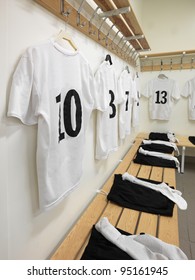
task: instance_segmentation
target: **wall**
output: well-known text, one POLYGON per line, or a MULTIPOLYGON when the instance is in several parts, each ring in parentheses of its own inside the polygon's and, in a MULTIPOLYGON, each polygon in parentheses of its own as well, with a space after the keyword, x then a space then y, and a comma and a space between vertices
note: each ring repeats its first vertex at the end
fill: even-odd
MULTIPOLYGON (((187 136, 194 135, 195 121, 188 120, 188 99, 181 96, 179 100, 173 104, 171 117, 169 121, 150 120, 148 106, 148 99, 142 96, 140 103, 140 119, 142 120, 140 123, 140 131, 158 131, 162 132, 171 131, 179 135, 183 135, 187 136)), ((182 92, 185 82, 194 77, 195 77, 195 70, 188 70, 166 71, 161 72, 168 77, 177 81, 179 86, 180 93, 182 92)), ((154 71, 156 72, 146 72, 140 73, 141 87, 141 93, 143 92, 146 85, 148 81, 158 76, 160 72, 154 71)), ((189 149, 189 147, 186 151, 186 155, 195 155, 194 149, 189 149)))
MULTIPOLYGON (((145 120, 140 123, 140 130, 145 131, 149 131, 153 130, 160 131, 173 131, 177 134, 189 136, 187 135, 193 135, 194 131, 195 121, 188 120, 188 98, 180 97, 180 100, 174 103, 172 109, 172 113, 169 121, 150 120, 149 116, 148 103, 148 99, 142 96, 140 103, 141 108, 140 109, 140 116, 141 120, 145 120)), ((180 94, 186 81, 194 77, 195 77, 195 70, 178 70, 176 71, 163 71, 162 73, 168 77, 177 81, 179 85, 180 94)), ((143 92, 147 82, 155 77, 157 77, 160 72, 154 71, 156 72, 148 72, 140 73, 141 85, 141 93, 143 92)))
MULTIPOLYGON (((107 178, 112 172, 129 148, 136 132, 134 131, 131 136, 126 138, 120 146, 118 151, 110 155, 107 161, 95 161, 94 157, 95 137, 95 112, 92 114, 86 135, 86 140, 83 176, 78 189, 72 193, 58 205, 49 211, 42 213, 39 212, 38 203, 38 191, 35 160, 36 150, 36 142, 37 126, 25 126, 18 120, 6 117, 12 75, 21 55, 28 47, 52 36, 58 33, 61 28, 66 28, 67 32, 73 37, 76 44, 90 62, 93 71, 95 72, 102 60, 105 58, 106 50, 72 28, 67 26, 61 21, 34 2, 30 0, 10 0, 6 1, 0 1, 0 20, 1 44, 0 60, 5 66, 0 76, 1 99, 0 106, 0 152, 1 156, 0 165, 1 174, 0 179, 0 222, 1 226, 0 233, 0 259, 47 259, 55 247, 81 214, 95 194, 97 189, 100 188, 107 178)), ((113 56, 117 77, 126 65, 120 58, 113 56)))
POLYGON ((138 3, 142 2, 142 13, 141 20, 144 33, 151 48, 152 53, 179 51, 185 50, 189 50, 194 49, 195 43, 195 36, 193 36, 193 31, 195 27, 194 13, 195 7, 195 0, 162 0, 146 0, 144 1, 138 0, 138 3))
MULTIPOLYGON (((192 35, 192 31, 195 27, 194 13, 195 7, 195 1, 191 0, 181 1, 183 0, 171 0, 173 1, 165 0, 164 1, 158 0, 150 0, 144 1, 138 0, 138 3, 142 2, 141 11, 138 15, 142 14, 142 24, 144 33, 151 48, 151 51, 144 54, 167 52, 179 51, 190 50, 195 50, 195 36, 192 35)), ((142 120, 140 129, 144 131, 150 131, 154 130, 159 131, 164 131, 171 130, 179 134, 188 136, 189 135, 194 135, 195 121, 188 121, 188 99, 182 98, 175 104, 174 104, 171 118, 169 122, 156 121, 152 121, 149 119, 148 108, 148 101, 145 97, 141 99, 141 118, 142 120)), ((195 69, 190 70, 163 71, 167 76, 178 81, 180 90, 181 92, 185 82, 195 76, 195 69)), ((141 92, 149 80, 157 76, 161 72, 145 72, 140 74, 141 78, 141 92)), ((187 154, 195 154, 194 150, 187 149, 187 154)))

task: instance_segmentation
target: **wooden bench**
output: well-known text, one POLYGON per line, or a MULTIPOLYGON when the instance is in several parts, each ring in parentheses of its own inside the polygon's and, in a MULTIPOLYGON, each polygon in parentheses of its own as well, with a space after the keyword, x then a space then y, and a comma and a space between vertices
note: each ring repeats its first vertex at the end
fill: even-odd
MULTIPOLYGON (((97 193, 97 194, 89 206, 78 220, 72 229, 67 235, 61 244, 54 253, 51 258, 53 260, 69 260, 80 259, 90 237, 92 226, 102 217, 107 217, 112 225, 133 234, 137 234, 143 232, 153 235, 168 243, 179 246, 178 223, 177 206, 174 207, 173 217, 166 217, 133 210, 121 207, 108 201, 106 197, 103 193, 97 193)), ((133 163, 133 159, 141 142, 141 139, 137 139, 128 152, 122 161, 117 167, 101 189, 105 192, 108 193, 113 183, 114 174, 122 174, 126 171, 135 176, 138 176, 142 178, 149 178, 160 182, 163 180, 175 187, 175 169, 156 167, 141 165, 133 163)))
MULTIPOLYGON (((181 169, 180 167, 181 171, 179 172, 184 173, 185 161, 185 153, 186 147, 189 148, 195 148, 195 144, 194 146, 189 140, 187 136, 175 135, 179 142, 175 144, 177 144, 177 146, 182 148, 181 155, 181 169)), ((149 133, 142 132, 137 135, 136 139, 147 139, 149 137, 149 133)))

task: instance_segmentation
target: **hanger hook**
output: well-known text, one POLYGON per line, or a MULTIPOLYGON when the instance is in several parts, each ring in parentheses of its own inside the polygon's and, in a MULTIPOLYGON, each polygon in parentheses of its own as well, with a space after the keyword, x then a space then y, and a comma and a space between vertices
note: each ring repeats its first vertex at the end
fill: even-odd
POLYGON ((92 16, 89 21, 89 34, 92 35, 96 35, 96 31, 93 31, 92 28, 92 21, 97 13, 97 12, 100 8, 99 7, 99 5, 95 10, 93 14, 92 15, 92 16))
POLYGON ((113 39, 112 40, 111 44, 109 45, 113 48, 111 49, 114 50, 113 46, 115 38, 116 38, 120 31, 121 30, 118 30, 115 35, 113 39))
POLYGON ((64 7, 64 0, 61 0, 61 13, 63 16, 67 18, 68 19, 64 22, 68 23, 69 21, 69 15, 71 14, 72 10, 71 8, 68 8, 65 12, 64 7))
POLYGON ((110 34, 111 31, 115 25, 116 24, 112 24, 112 25, 109 29, 105 39, 105 43, 107 47, 108 45, 108 38, 110 34))
POLYGON ((85 21, 81 23, 81 11, 86 0, 82 0, 82 1, 79 8, 78 7, 77 16, 77 26, 81 27, 81 28, 85 26, 86 24, 86 22, 85 21))
MULTIPOLYGON (((102 21, 98 29, 98 40, 101 40, 100 35, 101 29, 103 25, 103 24, 106 20, 108 18, 105 17, 102 21)), ((104 37, 103 40, 105 39, 104 37)))
POLYGON ((117 44, 117 53, 120 51, 118 49, 120 44, 124 37, 124 34, 119 40, 119 42, 117 44))

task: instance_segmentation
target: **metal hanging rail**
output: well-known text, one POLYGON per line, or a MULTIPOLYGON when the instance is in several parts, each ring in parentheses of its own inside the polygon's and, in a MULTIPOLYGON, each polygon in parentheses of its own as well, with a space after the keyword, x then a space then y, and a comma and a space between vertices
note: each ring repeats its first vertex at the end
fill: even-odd
POLYGON ((154 71, 173 70, 177 70, 194 69, 195 67, 195 60, 194 62, 195 56, 195 50, 190 50, 188 51, 182 51, 153 54, 140 56, 140 66, 141 72, 154 71))
POLYGON ((34 1, 41 5, 58 17, 104 47, 110 52, 115 54, 135 67, 137 59, 134 58, 139 56, 139 52, 148 50, 149 46, 137 21, 128 0, 116 1, 118 0, 109 0, 107 1, 93 0, 97 7, 94 11, 91 7, 92 12, 89 19, 84 16, 82 12, 85 8, 90 6, 87 1, 85 0, 75 1, 81 3, 77 9, 65 0, 36 0, 34 1), (134 17, 130 20, 137 26, 128 25, 131 17, 134 17), (110 25, 105 21, 109 18, 111 25, 110 25), (129 48, 135 52, 130 51, 128 52, 129 48), (117 44, 117 38, 119 39, 117 44), (103 28, 105 26, 108 28, 103 28), (134 32, 131 30, 134 29, 134 32))

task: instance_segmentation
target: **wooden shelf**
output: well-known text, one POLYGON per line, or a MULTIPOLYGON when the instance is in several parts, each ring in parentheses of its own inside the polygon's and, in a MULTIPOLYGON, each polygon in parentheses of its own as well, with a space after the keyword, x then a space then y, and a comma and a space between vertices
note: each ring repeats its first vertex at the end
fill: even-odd
POLYGON ((195 50, 189 50, 185 51, 181 51, 173 52, 161 53, 151 54, 144 56, 145 55, 140 56, 140 66, 141 72, 153 71, 174 70, 195 69, 195 50))
MULTIPOLYGON (((122 16, 117 16, 110 18, 111 20, 120 31, 126 37, 137 35, 144 35, 142 30, 138 22, 130 4, 130 0, 118 0, 108 1, 98 0, 94 0, 95 3, 104 11, 106 11, 118 8, 118 9, 124 7, 130 6, 131 8, 130 12, 122 16), (125 20, 126 24, 124 22, 125 20)), ((134 40, 131 41, 131 44, 137 51, 145 49, 146 50, 150 49, 150 47, 145 37, 140 39, 134 40)))
MULTIPOLYGON (((100 27, 102 20, 100 17, 97 21, 97 15, 96 21, 90 22, 90 18, 93 15, 94 11, 86 0, 84 4, 82 10, 78 14, 78 9, 67 1, 55 0, 34 0, 39 4, 70 25, 89 37, 96 42, 104 47, 110 52, 114 53, 119 57, 126 61, 131 65, 136 66, 136 61, 139 56, 139 51, 147 50, 150 48, 148 43, 145 37, 140 39, 134 39, 129 41, 124 38, 127 37, 137 35, 143 35, 143 33, 140 26, 130 5, 129 0, 109 0, 105 1, 99 0, 94 0, 94 3, 103 11, 101 12, 106 12, 126 7, 130 7, 131 9, 128 13, 110 17, 109 18, 113 25, 118 31, 113 32, 114 27, 108 35, 109 25, 108 25, 106 30, 102 28, 100 31, 100 27), (81 23, 86 23, 83 25, 79 25, 78 22, 78 15, 81 23), (90 11, 91 13, 87 18, 86 11, 90 11), (68 12, 65 16, 62 13, 62 9, 65 13, 68 12)), ((82 1, 76 1, 78 8, 82 1)), ((106 20, 104 23, 106 24, 106 20)))

